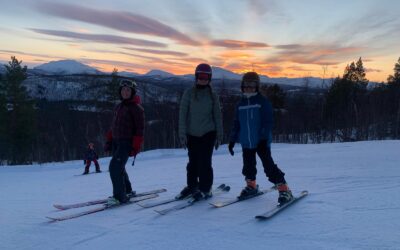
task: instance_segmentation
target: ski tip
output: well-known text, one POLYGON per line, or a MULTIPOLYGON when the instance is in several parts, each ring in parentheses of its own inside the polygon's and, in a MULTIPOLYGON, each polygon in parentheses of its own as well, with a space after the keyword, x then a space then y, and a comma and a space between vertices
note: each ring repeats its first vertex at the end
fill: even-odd
POLYGON ((153 210, 160 215, 164 215, 167 214, 162 211, 158 210, 157 210, 153 210))
POLYGON ((52 217, 46 216, 45 218, 49 219, 50 221, 48 222, 55 222, 59 220, 57 219, 52 217))
POLYGON ((309 194, 310 193, 306 190, 303 190, 300 194, 300 196, 304 196, 309 194))
POLYGON ((209 204, 214 207, 216 208, 220 208, 222 205, 222 203, 214 203, 210 202, 209 204))
POLYGON ((64 210, 63 206, 56 204, 54 204, 53 207, 55 207, 55 208, 60 210, 64 210))

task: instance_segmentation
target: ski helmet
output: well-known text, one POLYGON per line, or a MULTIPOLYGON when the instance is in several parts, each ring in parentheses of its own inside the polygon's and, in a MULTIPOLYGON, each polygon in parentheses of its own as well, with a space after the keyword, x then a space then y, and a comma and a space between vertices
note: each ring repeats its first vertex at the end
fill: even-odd
POLYGON ((242 92, 244 87, 244 86, 248 86, 255 87, 257 92, 259 91, 260 81, 259 75, 255 72, 248 72, 244 74, 242 78, 241 86, 242 92))
POLYGON ((210 65, 208 64, 202 63, 197 66, 195 70, 195 77, 196 83, 198 79, 208 80, 210 83, 212 76, 212 69, 210 65))
POLYGON ((119 94, 121 99, 122 99, 121 92, 122 88, 125 87, 129 87, 132 91, 131 97, 128 99, 132 99, 134 95, 135 97, 137 85, 135 81, 126 79, 122 79, 119 83, 120 87, 119 88, 119 94))

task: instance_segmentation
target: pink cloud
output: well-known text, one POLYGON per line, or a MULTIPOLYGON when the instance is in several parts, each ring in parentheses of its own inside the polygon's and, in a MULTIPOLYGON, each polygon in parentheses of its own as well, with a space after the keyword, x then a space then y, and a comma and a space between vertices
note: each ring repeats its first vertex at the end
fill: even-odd
POLYGON ((169 38, 182 44, 191 45, 198 45, 199 43, 195 41, 188 36, 171 27, 153 19, 140 15, 128 12, 103 10, 89 8, 77 5, 59 3, 47 1, 37 2, 37 9, 42 13, 67 19, 80 21, 110 28, 117 30, 126 32, 150 35, 169 38))
POLYGON ((37 33, 66 38, 76 39, 95 42, 103 43, 122 44, 126 44, 142 46, 161 47, 166 47, 166 44, 140 39, 129 38, 125 37, 112 35, 96 34, 79 33, 75 32, 55 30, 39 29, 29 29, 37 33))

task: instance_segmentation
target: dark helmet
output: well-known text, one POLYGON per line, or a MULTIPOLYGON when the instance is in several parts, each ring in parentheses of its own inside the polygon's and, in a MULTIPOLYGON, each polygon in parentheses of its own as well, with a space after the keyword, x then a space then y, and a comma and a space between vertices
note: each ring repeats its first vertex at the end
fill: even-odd
POLYGON ((195 77, 196 83, 199 78, 202 79, 208 79, 209 83, 211 81, 212 75, 212 70, 210 65, 208 64, 202 63, 197 66, 195 70, 195 77))
POLYGON ((259 91, 260 82, 260 78, 258 74, 255 72, 248 72, 244 74, 242 78, 241 86, 242 92, 244 86, 253 86, 255 87, 257 92, 259 91))
POLYGON ((136 82, 131 80, 126 79, 122 79, 119 83, 119 94, 121 99, 122 99, 121 92, 121 91, 123 87, 127 87, 131 88, 132 92, 132 94, 130 98, 131 99, 135 96, 136 92, 137 86, 136 82))

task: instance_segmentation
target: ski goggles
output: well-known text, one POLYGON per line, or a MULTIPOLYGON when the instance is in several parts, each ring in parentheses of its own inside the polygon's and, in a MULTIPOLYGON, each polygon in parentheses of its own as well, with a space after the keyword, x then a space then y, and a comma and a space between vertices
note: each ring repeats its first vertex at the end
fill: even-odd
POLYGON ((137 87, 137 85, 134 81, 126 80, 121 80, 119 84, 121 88, 122 87, 126 87, 135 88, 137 87))
POLYGON ((197 75, 197 79, 200 80, 206 80, 206 81, 210 80, 210 75, 205 73, 198 73, 197 75))
POLYGON ((258 82, 254 81, 246 81, 242 83, 242 88, 257 88, 258 84, 258 82))

